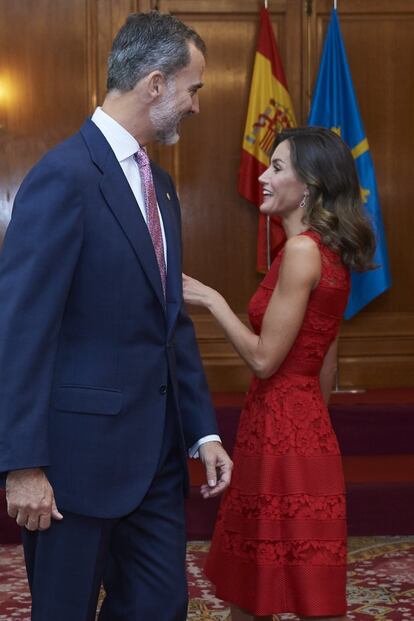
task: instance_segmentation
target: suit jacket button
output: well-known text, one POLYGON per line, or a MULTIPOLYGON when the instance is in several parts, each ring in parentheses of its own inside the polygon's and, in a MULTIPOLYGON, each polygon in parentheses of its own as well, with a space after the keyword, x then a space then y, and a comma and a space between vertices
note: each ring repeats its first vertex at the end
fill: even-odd
POLYGON ((159 393, 162 395, 165 395, 167 392, 167 386, 165 385, 161 385, 159 389, 159 393))

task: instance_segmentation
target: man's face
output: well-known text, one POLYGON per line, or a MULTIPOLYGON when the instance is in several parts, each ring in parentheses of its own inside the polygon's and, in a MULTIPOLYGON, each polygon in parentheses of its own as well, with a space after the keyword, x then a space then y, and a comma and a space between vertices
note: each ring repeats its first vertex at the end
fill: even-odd
POLYGON ((156 140, 164 144, 175 144, 179 139, 178 126, 182 118, 199 112, 198 90, 202 87, 202 77, 205 66, 205 60, 203 54, 191 43, 189 44, 190 56, 190 63, 178 72, 166 84, 166 88, 161 100, 150 109, 150 118, 156 133, 156 140))

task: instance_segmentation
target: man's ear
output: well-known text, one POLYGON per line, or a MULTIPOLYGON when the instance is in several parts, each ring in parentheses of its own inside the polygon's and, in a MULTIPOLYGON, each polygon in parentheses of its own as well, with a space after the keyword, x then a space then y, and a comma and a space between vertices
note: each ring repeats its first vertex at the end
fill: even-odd
POLYGON ((147 85, 147 89, 148 93, 152 99, 158 98, 163 92, 165 85, 165 78, 163 73, 159 70, 155 70, 149 74, 146 79, 147 85))

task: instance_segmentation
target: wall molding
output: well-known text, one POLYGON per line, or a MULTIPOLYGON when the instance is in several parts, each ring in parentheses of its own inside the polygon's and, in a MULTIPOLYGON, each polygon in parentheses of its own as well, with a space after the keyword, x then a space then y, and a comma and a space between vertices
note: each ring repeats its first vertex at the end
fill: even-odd
MULTIPOLYGON (((413 384, 414 372, 414 313, 376 313, 362 312, 352 320, 343 323, 340 335, 339 358, 339 382, 341 388, 378 388, 408 386, 413 384)), ((243 392, 247 390, 251 375, 250 371, 227 342, 221 329, 210 315, 200 313, 192 316, 205 369, 210 388, 214 392, 227 391, 243 392)), ((247 324, 247 315, 241 314, 239 319, 247 324)))

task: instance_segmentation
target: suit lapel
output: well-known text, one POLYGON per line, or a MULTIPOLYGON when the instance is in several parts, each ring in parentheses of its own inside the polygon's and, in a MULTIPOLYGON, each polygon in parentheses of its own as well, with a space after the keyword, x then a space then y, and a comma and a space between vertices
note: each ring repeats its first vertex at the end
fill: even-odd
POLYGON ((148 229, 132 191, 118 162, 115 157, 111 148, 101 132, 91 121, 87 121, 80 131, 88 146, 93 160, 102 172, 100 187, 105 200, 130 243, 161 304, 165 308, 164 298, 159 270, 152 242, 148 229))
POLYGON ((157 172, 156 168, 152 166, 152 170, 158 203, 162 218, 166 240, 167 252, 167 273, 166 292, 167 314, 169 331, 173 326, 180 307, 181 293, 181 247, 177 225, 174 219, 172 200, 174 200, 165 184, 160 176, 157 172))

